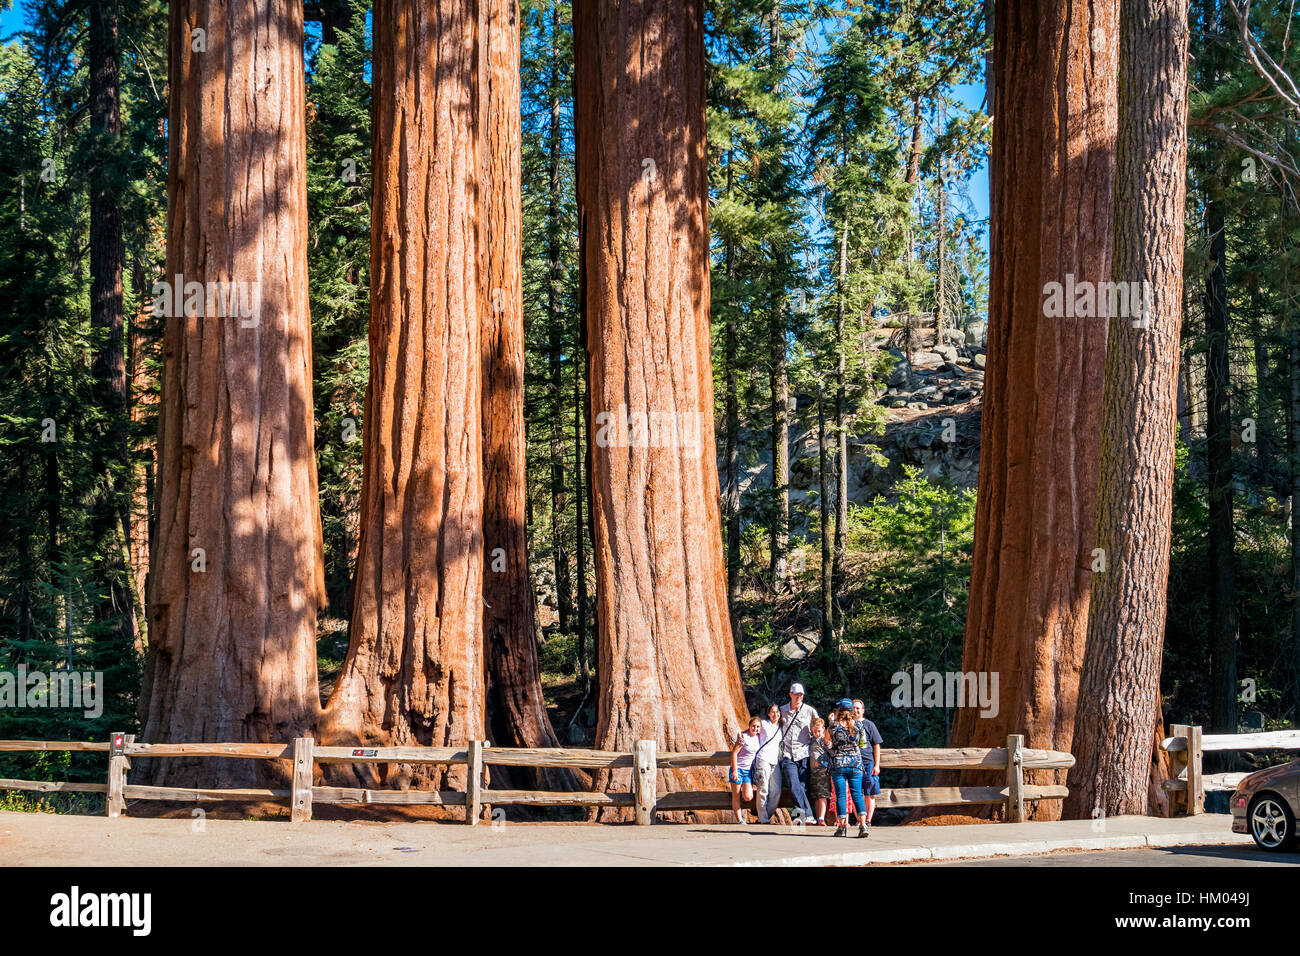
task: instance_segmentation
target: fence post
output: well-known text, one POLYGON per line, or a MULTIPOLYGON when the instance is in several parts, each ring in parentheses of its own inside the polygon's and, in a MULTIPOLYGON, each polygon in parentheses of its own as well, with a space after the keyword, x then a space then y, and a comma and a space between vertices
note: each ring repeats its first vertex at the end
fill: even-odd
POLYGON ((1006 744, 1007 762, 1007 783, 1006 816, 1007 822, 1015 823, 1024 822, 1023 773, 1023 735, 1008 735, 1006 744))
POLYGON ((301 737, 293 739, 293 771, 291 787, 291 822, 296 823, 311 821, 312 816, 312 792, 314 761, 313 754, 314 739, 310 737, 301 737))
POLYGON ((466 793, 466 823, 471 826, 477 825, 482 808, 483 746, 483 741, 471 740, 468 745, 468 769, 466 793))
POLYGON ((1202 737, 1202 726, 1194 725, 1188 728, 1187 739, 1187 794, 1189 815, 1201 815, 1204 810, 1204 795, 1202 737))
POLYGON ((118 818, 125 810, 124 790, 127 762, 125 751, 127 738, 123 732, 112 732, 110 736, 110 745, 107 781, 106 816, 112 819, 118 818))
MULTIPOLYGON (((1172 724, 1168 727, 1171 739, 1184 738, 1188 749, 1180 750, 1172 750, 1168 752, 1170 760, 1170 780, 1187 779, 1183 771, 1188 767, 1190 752, 1190 725, 1172 724)), ((1180 809, 1185 813, 1190 812, 1191 801, 1187 790, 1171 792, 1170 807, 1170 816, 1175 816, 1180 809)))
POLYGON ((652 740, 638 740, 635 747, 635 769, 633 784, 636 813, 636 824, 641 825, 650 825, 653 821, 654 808, 657 802, 657 771, 656 742, 652 740))

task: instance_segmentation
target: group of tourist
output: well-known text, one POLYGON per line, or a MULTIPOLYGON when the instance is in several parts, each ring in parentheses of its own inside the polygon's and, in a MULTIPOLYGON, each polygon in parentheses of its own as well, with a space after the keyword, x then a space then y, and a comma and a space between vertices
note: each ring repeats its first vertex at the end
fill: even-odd
POLYGON ((822 718, 814 708, 804 702, 804 685, 795 682, 790 688, 788 705, 771 704, 763 715, 752 716, 746 729, 738 735, 731 752, 732 805, 738 824, 748 823, 742 804, 754 798, 759 823, 771 823, 785 786, 791 791, 793 801, 804 821, 825 827, 828 807, 836 819, 836 835, 847 835, 851 800, 860 838, 868 836, 879 786, 881 736, 875 724, 865 717, 863 701, 844 698, 837 702, 828 718, 822 718))

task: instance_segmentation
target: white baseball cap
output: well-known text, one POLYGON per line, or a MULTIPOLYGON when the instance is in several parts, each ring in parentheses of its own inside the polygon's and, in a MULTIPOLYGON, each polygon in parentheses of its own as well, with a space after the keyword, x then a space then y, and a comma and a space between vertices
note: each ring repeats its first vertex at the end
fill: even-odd
POLYGON ((791 685, 790 692, 792 694, 804 694, 805 692, 804 686, 800 683, 796 682, 791 685))

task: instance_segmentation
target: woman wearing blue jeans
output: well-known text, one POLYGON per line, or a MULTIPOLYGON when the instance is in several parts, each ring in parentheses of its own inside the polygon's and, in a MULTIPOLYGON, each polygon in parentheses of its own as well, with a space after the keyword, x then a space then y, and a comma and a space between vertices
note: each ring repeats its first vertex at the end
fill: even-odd
POLYGON ((852 700, 844 699, 837 703, 833 722, 827 726, 824 739, 828 748, 831 762, 830 769, 836 793, 837 826, 835 836, 847 836, 848 816, 848 796, 851 792, 855 811, 859 822, 858 837, 868 837, 865 803, 862 790, 863 766, 856 724, 854 717, 852 700))

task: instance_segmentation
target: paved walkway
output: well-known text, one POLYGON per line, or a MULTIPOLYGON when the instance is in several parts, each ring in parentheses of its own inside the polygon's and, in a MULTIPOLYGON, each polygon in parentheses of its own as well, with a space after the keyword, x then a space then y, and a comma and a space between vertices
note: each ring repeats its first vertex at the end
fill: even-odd
POLYGON ((1230 816, 1217 814, 1175 819, 1116 817, 1095 828, 1093 821, 910 827, 874 827, 870 839, 836 838, 830 828, 795 830, 788 826, 667 824, 657 826, 525 823, 481 824, 472 828, 460 823, 371 823, 319 821, 296 825, 281 821, 258 821, 120 818, 0 812, 0 865, 90 865, 241 866, 314 865, 600 866, 857 865, 1034 854, 1066 849, 1090 850, 1250 843, 1249 837, 1230 833, 1230 816))

